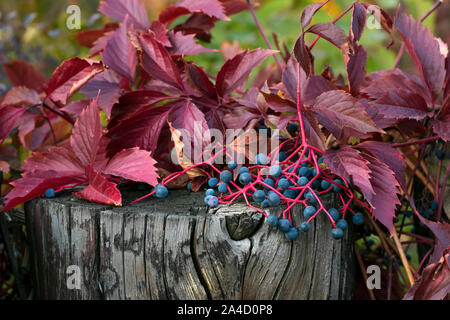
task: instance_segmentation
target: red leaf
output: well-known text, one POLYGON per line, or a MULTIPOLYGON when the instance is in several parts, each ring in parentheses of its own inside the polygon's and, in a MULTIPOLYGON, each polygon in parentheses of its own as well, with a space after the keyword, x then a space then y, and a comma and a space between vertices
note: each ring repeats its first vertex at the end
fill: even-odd
POLYGON ((186 8, 191 13, 202 13, 220 20, 226 20, 226 21, 230 20, 225 14, 224 9, 220 1, 216 0, 183 0, 178 2, 176 6, 186 8))
POLYGON ((363 153, 362 156, 369 161, 368 168, 371 170, 370 175, 370 182, 374 192, 372 193, 367 193, 362 190, 365 198, 374 209, 374 215, 392 234, 394 229, 393 219, 395 215, 396 206, 401 204, 397 195, 399 192, 398 187, 399 185, 391 169, 386 164, 371 156, 363 153))
POLYGON ((21 60, 15 60, 11 62, 4 64, 4 70, 10 81, 14 86, 23 86, 36 91, 39 93, 43 92, 47 84, 45 77, 35 70, 35 68, 26 62, 21 60))
POLYGON ((404 160, 402 154, 388 144, 383 142, 373 141, 366 141, 356 146, 359 148, 361 148, 367 151, 377 158, 382 162, 389 166, 390 169, 394 172, 397 179, 404 190, 406 190, 406 184, 405 173, 406 168, 404 160))
POLYGON ((443 300, 449 295, 450 289, 450 256, 447 249, 447 252, 441 258, 439 262, 429 264, 423 271, 421 276, 408 291, 402 300, 443 300))
POLYGON ((325 78, 321 75, 311 75, 308 79, 304 90, 303 103, 310 106, 314 104, 315 99, 323 93, 329 91, 336 90, 337 88, 333 83, 325 78))
POLYGON ((305 131, 305 135, 307 140, 309 144, 318 148, 321 150, 325 150, 325 138, 319 126, 317 121, 312 112, 308 111, 304 111, 306 112, 303 112, 303 120, 305 131))
POLYGON ((429 263, 435 263, 439 261, 443 254, 444 250, 450 247, 450 224, 443 222, 436 222, 423 218, 419 213, 418 217, 423 224, 424 224, 432 231, 436 238, 436 243, 433 252, 432 256, 430 258, 429 263))
POLYGON ((313 17, 325 4, 329 2, 329 0, 328 0, 324 2, 318 2, 310 4, 303 9, 301 17, 301 24, 303 29, 307 27, 310 24, 313 17))
POLYGON ((93 63, 92 65, 86 60, 78 58, 73 58, 63 62, 53 73, 50 79, 46 90, 47 96, 56 102, 60 101, 62 104, 66 104, 68 99, 95 75, 103 71, 103 67, 101 63, 93 63))
POLYGON ((54 170, 61 176, 84 176, 84 168, 80 161, 70 148, 62 147, 57 147, 55 146, 42 153, 37 152, 33 154, 33 157, 29 158, 22 167, 22 170, 26 172, 49 171, 54 170))
POLYGON ((304 35, 302 34, 298 39, 295 44, 293 52, 297 60, 298 61, 305 72, 307 76, 309 76, 311 71, 311 59, 309 51, 304 42, 304 35))
POLYGON ((157 179, 158 177, 155 166, 156 161, 151 157, 149 152, 138 148, 129 149, 123 150, 115 155, 108 163, 105 169, 103 169, 103 173, 121 177, 129 180, 143 182, 147 183, 153 186, 157 185, 158 183, 157 179))
POLYGON ((64 107, 59 110, 61 110, 66 112, 77 116, 78 117, 85 108, 90 102, 90 100, 86 100, 80 100, 74 101, 68 104, 64 107))
POLYGON ((215 87, 213 83, 209 80, 208 76, 203 69, 193 63, 189 62, 186 65, 186 73, 187 79, 190 85, 197 91, 202 95, 217 101, 217 92, 215 87))
POLYGON ((356 46, 353 55, 345 55, 346 67, 350 91, 352 95, 357 95, 359 92, 359 88, 363 81, 366 75, 366 69, 365 69, 367 58, 367 53, 362 46, 356 46))
POLYGON ((105 64, 110 67, 119 74, 127 78, 134 83, 137 63, 137 58, 136 49, 133 45, 128 37, 128 15, 126 15, 124 21, 120 27, 108 41, 106 46, 102 54, 102 57, 105 64))
POLYGON ((37 105, 41 103, 41 100, 37 92, 32 89, 25 87, 20 86, 18 87, 13 87, 4 97, 0 105, 1 106, 11 106, 16 107, 23 106, 21 107, 37 105))
POLYGON ((221 97, 225 97, 237 89, 240 89, 248 79, 250 72, 264 60, 269 56, 275 53, 277 51, 262 49, 256 49, 251 51, 247 50, 238 54, 230 60, 226 61, 219 72, 217 77, 216 86, 218 93, 221 97))
POLYGON ((437 97, 443 88, 445 76, 445 57, 441 54, 439 42, 432 34, 427 26, 422 26, 420 22, 415 20, 412 16, 408 16, 403 13, 397 12, 397 14, 394 25, 402 37, 410 54, 414 61, 418 70, 432 95, 437 97))
POLYGON ((355 3, 353 7, 351 22, 350 35, 350 39, 353 41, 359 41, 362 35, 366 22, 367 15, 366 8, 362 5, 358 3, 355 3))
MULTIPOLYGON (((293 101, 297 102, 297 84, 298 66, 298 62, 292 54, 287 63, 282 75, 282 82, 287 92, 293 101)), ((306 78, 306 74, 301 67, 301 96, 305 98, 306 78)))
POLYGON ((334 24, 330 23, 317 23, 309 28, 306 32, 314 33, 320 36, 328 41, 340 49, 347 41, 347 37, 344 30, 338 26, 334 24))
POLYGON ((189 14, 190 12, 189 10, 183 7, 182 7, 171 5, 164 9, 160 14, 158 20, 162 23, 168 25, 170 25, 174 20, 183 15, 189 14))
MULTIPOLYGON (((124 88, 124 81, 121 81, 120 77, 111 70, 109 70, 98 75, 93 78, 87 83, 82 87, 81 92, 91 99, 95 99, 99 95, 98 104, 99 106, 106 114, 109 118, 111 115, 111 111, 114 104, 118 102, 124 88), (100 96, 99 94, 100 89, 100 96)), ((122 78, 122 80, 125 80, 125 84, 128 85, 128 82, 126 78, 122 78)))
POLYGON ((431 123, 434 133, 435 133, 441 137, 444 141, 450 141, 450 113, 448 113, 443 117, 439 119, 432 120, 431 123))
POLYGON ((370 181, 371 170, 368 166, 370 161, 365 160, 359 151, 349 146, 343 146, 337 150, 332 149, 328 150, 324 153, 324 161, 330 170, 340 175, 348 181, 352 181, 356 186, 360 188, 366 198, 367 199, 371 199, 375 192, 370 181))
POLYGON ((111 138, 111 142, 109 146, 109 150, 113 154, 123 149, 136 147, 153 152, 155 151, 158 145, 158 141, 162 128, 167 122, 167 120, 170 110, 167 106, 162 106, 160 107, 151 107, 143 109, 127 119, 121 120, 119 124, 111 130, 110 130, 108 134, 111 138))
POLYGON ((180 76, 179 71, 176 66, 171 57, 163 45, 154 39, 153 35, 146 34, 138 37, 143 50, 143 60, 142 64, 145 71, 149 73, 153 77, 162 81, 182 91, 184 88, 180 76))
POLYGON ((338 90, 324 92, 317 98, 312 109, 320 123, 330 131, 331 131, 336 138, 341 138, 345 128, 349 128, 355 130, 360 133, 364 134, 372 132, 381 132, 381 130, 377 128, 369 116, 361 105, 355 103, 355 99, 344 91, 338 90))
POLYGON ((103 133, 97 106, 98 99, 91 101, 91 102, 81 114, 74 126, 72 131, 72 135, 70 139, 70 143, 74 152, 80 160, 83 166, 85 166, 94 162, 99 147, 99 143, 103 133))
POLYGON ((196 55, 200 53, 218 51, 216 50, 210 49, 202 46, 196 43, 194 39, 195 35, 193 34, 189 35, 185 35, 181 32, 169 32, 169 39, 172 45, 172 47, 169 51, 172 56, 181 56, 196 55))
POLYGON ((427 104, 423 97, 419 94, 401 89, 390 89, 385 92, 383 96, 373 102, 373 103, 381 114, 386 118, 401 119, 405 118, 410 119, 420 120, 424 118, 428 115, 428 111, 427 104))
POLYGON ((83 182, 83 180, 77 177, 71 176, 61 176, 57 171, 37 171, 39 172, 29 174, 10 183, 14 187, 5 197, 6 201, 5 205, 1 210, 5 212, 12 209, 18 205, 44 194, 47 189, 51 188, 55 189, 64 186, 83 182))
POLYGON ((23 114, 26 110, 26 108, 5 107, 1 107, 0 110, 0 145, 3 141, 16 126, 19 119, 23 114))
POLYGON ((115 30, 120 27, 118 23, 106 23, 102 29, 98 29, 84 30, 76 34, 75 38, 78 44, 85 47, 90 48, 94 47, 94 43, 106 33, 115 30))
POLYGON ((79 197, 88 201, 110 205, 118 206, 122 206, 121 192, 117 189, 117 185, 109 181, 94 169, 91 164, 86 167, 86 174, 89 180, 89 185, 81 191, 74 194, 75 196, 79 197))
POLYGON ((153 20, 151 24, 151 28, 150 28, 154 35, 156 40, 162 44, 163 45, 168 47, 172 45, 171 44, 167 36, 168 30, 164 24, 157 20, 153 20))
POLYGON ((99 11, 109 17, 116 20, 120 21, 124 21, 127 14, 129 17, 129 22, 136 28, 145 30, 150 28, 150 23, 148 17, 146 8, 144 4, 141 0, 106 0, 100 2, 99 11))

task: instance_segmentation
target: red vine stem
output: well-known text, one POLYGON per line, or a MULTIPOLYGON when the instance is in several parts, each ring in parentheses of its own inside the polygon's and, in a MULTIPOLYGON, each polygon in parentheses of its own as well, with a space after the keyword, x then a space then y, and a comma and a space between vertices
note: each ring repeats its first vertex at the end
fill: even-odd
POLYGON ((421 144, 435 141, 440 139, 440 137, 438 136, 434 136, 432 137, 426 138, 419 140, 411 141, 402 143, 392 144, 391 146, 395 148, 403 147, 417 144, 421 144))

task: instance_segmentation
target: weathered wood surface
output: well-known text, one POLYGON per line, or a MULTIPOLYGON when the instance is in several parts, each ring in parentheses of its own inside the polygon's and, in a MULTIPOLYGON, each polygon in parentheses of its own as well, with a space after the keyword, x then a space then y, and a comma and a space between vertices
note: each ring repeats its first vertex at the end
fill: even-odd
MULTIPOLYGON (((166 200, 151 199, 132 205, 126 203, 123 208, 115 208, 93 204, 77 199, 70 195, 60 196, 55 199, 36 199, 26 204, 27 225, 32 245, 36 298, 45 299, 257 299, 351 299, 353 294, 354 265, 352 232, 346 231, 343 240, 337 241, 330 238, 331 223, 324 215, 320 215, 314 220, 308 233, 300 233, 298 240, 288 241, 282 232, 267 226, 261 213, 255 212, 241 203, 210 209, 203 205, 203 193, 191 194, 181 191, 172 192, 166 200), (74 265, 81 269, 81 290, 67 288, 67 268, 74 265)), ((301 208, 297 208, 294 215, 295 226, 304 220, 301 208)), ((330 196, 323 201, 331 207, 334 200, 330 196)), ((130 192, 125 196, 130 199, 136 199, 138 195, 130 192)), ((272 214, 281 214, 281 208, 273 209, 272 214)))

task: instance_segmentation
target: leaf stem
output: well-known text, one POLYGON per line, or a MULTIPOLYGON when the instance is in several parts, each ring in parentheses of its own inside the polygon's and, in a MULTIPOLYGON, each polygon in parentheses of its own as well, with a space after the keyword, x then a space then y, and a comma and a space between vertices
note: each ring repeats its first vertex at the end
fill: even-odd
MULTIPOLYGON (((273 50, 273 48, 270 43, 257 17, 253 6, 250 0, 247 0, 248 6, 254 21, 256 25, 268 48, 268 49, 273 50)), ((272 55, 280 71, 283 71, 283 68, 276 54, 277 53, 272 54, 272 55)))
POLYGON ((419 140, 411 141, 402 143, 392 144, 391 146, 395 148, 408 146, 417 144, 421 144, 435 141, 440 139, 440 137, 438 136, 432 136, 434 137, 430 137, 419 140))

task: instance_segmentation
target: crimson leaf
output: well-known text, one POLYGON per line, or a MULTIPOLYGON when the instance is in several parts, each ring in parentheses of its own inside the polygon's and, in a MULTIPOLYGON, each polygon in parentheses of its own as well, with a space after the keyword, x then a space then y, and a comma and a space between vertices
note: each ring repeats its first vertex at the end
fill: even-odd
POLYGON ((38 72, 35 68, 26 62, 21 60, 14 60, 14 61, 4 64, 4 70, 10 81, 14 86, 23 86, 36 91, 39 93, 43 92, 47 84, 45 77, 38 72))
POLYGON ((310 23, 313 17, 325 4, 329 2, 329 0, 328 0, 324 2, 318 2, 310 4, 303 9, 301 17, 301 24, 303 29, 307 27, 310 23))
POLYGON ((346 68, 348 77, 349 87, 350 91, 352 95, 357 95, 359 92, 359 88, 366 74, 366 69, 365 69, 367 58, 367 53, 363 47, 359 45, 357 45, 353 54, 351 55, 345 55, 346 68))
POLYGON ((350 39, 353 41, 359 41, 362 35, 366 22, 367 14, 366 10, 364 6, 358 3, 355 3, 353 7, 352 15, 351 20, 350 35, 350 39))
POLYGON ((140 29, 150 29, 150 23, 147 15, 147 11, 144 3, 140 0, 106 0, 100 2, 99 11, 109 17, 116 20, 120 21, 124 21, 126 16, 129 15, 129 21, 135 28, 140 29))
POLYGON ((316 34, 330 42, 337 47, 340 48, 347 42, 347 37, 344 30, 338 26, 332 23, 317 23, 309 28, 306 32, 308 32, 316 34))

